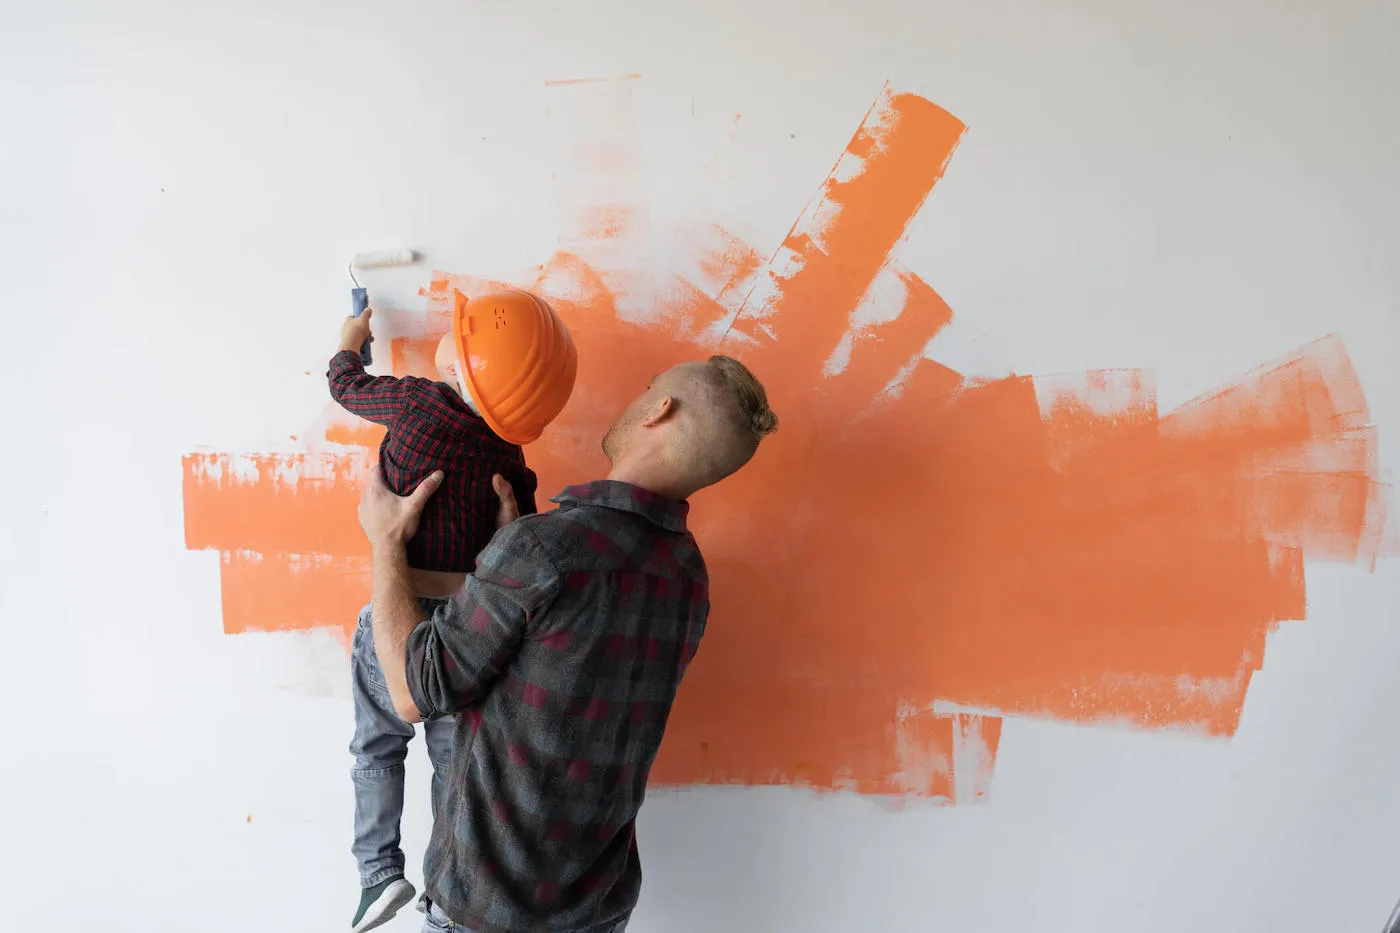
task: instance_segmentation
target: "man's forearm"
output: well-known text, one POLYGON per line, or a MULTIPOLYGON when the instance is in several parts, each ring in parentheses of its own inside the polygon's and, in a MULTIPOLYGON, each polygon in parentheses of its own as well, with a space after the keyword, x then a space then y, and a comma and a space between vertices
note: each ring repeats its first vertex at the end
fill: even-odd
POLYGON ((373 547, 372 568, 372 629, 375 649, 392 701, 401 718, 408 722, 419 722, 422 718, 408 688, 406 664, 407 644, 410 635, 422 619, 420 607, 412 586, 405 550, 402 545, 382 545, 373 547))

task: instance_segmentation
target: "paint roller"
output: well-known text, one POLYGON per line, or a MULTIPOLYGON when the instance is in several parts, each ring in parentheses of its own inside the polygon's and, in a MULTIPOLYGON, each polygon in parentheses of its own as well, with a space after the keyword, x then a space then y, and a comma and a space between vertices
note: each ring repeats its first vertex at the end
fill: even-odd
MULTIPOLYGON (((354 287, 351 291, 352 299, 352 317, 359 317, 368 309, 369 302, 367 289, 361 286, 354 273, 357 269, 363 271, 393 266, 412 265, 422 261, 422 254, 414 250, 396 250, 360 253, 353 255, 347 268, 354 287)), ((360 349, 363 364, 367 367, 372 364, 371 344, 368 337, 360 349)))

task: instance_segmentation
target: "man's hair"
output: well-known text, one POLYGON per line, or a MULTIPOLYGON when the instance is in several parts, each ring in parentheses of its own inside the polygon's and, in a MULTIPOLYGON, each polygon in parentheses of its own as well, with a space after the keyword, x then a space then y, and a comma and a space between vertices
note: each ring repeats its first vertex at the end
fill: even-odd
POLYGON ((723 355, 714 355, 708 360, 708 364, 722 390, 733 400, 741 417, 739 428, 747 427, 755 445, 763 437, 775 431, 778 423, 777 415, 769 408, 766 390, 750 370, 737 360, 723 355))
POLYGON ((752 458, 762 438, 776 430, 779 419, 769 406, 765 389, 748 368, 728 356, 716 355, 693 369, 699 397, 693 400, 704 408, 688 427, 682 452, 692 467, 697 488, 710 485, 737 471, 752 458))

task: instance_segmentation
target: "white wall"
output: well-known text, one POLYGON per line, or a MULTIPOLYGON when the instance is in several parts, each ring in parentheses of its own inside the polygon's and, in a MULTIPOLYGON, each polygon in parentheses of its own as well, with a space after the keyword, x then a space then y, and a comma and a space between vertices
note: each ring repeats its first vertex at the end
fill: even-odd
MULTIPOLYGON (((545 80, 640 72, 653 228, 712 198, 760 244, 777 243, 886 79, 937 102, 969 124, 962 148, 901 253, 949 300, 963 330, 950 362, 969 372, 1046 372, 1117 365, 1155 368, 1164 409, 1319 335, 1341 332, 1366 388, 1385 463, 1400 463, 1400 208, 1398 6, 1380 3, 948 3, 482 3, 7 3, 0 10, 0 299, 9 351, 0 588, 9 721, 0 762, 6 930, 340 929, 355 906, 344 650, 328 634, 223 635, 215 554, 184 550, 179 456, 193 448, 262 449, 299 430, 324 402, 318 373, 346 304, 343 259, 358 248, 424 245, 435 268, 503 275, 546 258, 557 237, 542 137, 545 80), (731 172, 719 193, 695 186, 698 169, 718 149, 731 172)), ((702 789, 653 795, 640 823, 646 879, 635 931, 1377 931, 1400 892, 1398 710, 1389 690, 1399 646, 1400 562, 1375 568, 1308 566, 1309 617, 1274 634, 1233 740, 1007 720, 990 801, 975 807, 904 806, 795 789, 702 789)), ((406 839, 414 865, 427 829, 425 762, 419 759, 406 839)), ((419 278, 396 278, 386 298, 412 308, 419 278)))

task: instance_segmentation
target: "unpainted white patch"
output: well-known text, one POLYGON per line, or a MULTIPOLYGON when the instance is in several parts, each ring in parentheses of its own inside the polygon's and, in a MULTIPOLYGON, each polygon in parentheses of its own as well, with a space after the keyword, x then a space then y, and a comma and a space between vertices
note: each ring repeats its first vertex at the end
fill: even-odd
POLYGON ((838 160, 829 177, 829 183, 844 184, 858 178, 866 168, 867 160, 846 150, 838 160))
POLYGON ((1013 374, 1005 366, 1000 348, 985 333, 970 326, 964 318, 955 317, 949 325, 939 330, 925 347, 923 354, 925 358, 938 362, 972 379, 989 380, 1003 378, 1013 374))
POLYGON ((845 371, 849 364, 854 345, 855 329, 849 328, 836 345, 831 354, 824 363, 822 372, 823 378, 831 378, 845 371))
POLYGON ((261 465, 258 457, 251 454, 234 454, 224 458, 228 468, 228 478, 232 484, 256 483, 261 475, 261 465))
POLYGON ((893 93, 887 87, 881 94, 871 113, 873 120, 868 118, 858 131, 869 138, 872 156, 887 151, 890 137, 900 117, 892 107, 893 93))
POLYGON ((261 686, 302 696, 347 699, 350 695, 349 661, 343 630, 328 627, 301 631, 250 633, 225 641, 221 649, 241 659, 241 664, 250 681, 248 689, 254 691, 261 686))
POLYGON ((916 355, 902 366, 876 396, 873 404, 899 399, 902 395, 904 385, 917 367, 923 355, 916 355))
MULTIPOLYGON (((273 479, 276 483, 290 487, 295 487, 301 479, 303 474, 303 468, 302 464, 306 462, 287 457, 279 457, 274 459, 273 479)), ((314 463, 320 458, 314 458, 310 463, 314 463)), ((314 469, 306 472, 315 473, 314 469)))
POLYGON ((846 331, 823 366, 823 377, 828 378, 838 375, 848 367, 854 347, 855 340, 871 329, 898 319, 901 313, 908 294, 907 286, 890 265, 882 267, 866 290, 849 319, 846 331))
POLYGON ((995 761, 994 755, 985 737, 986 717, 974 714, 961 714, 953 716, 953 774, 954 800, 961 805, 976 803, 984 799, 989 790, 995 761))
POLYGON ((922 708, 903 703, 896 711, 895 736, 895 751, 899 769, 890 777, 903 792, 927 797, 935 781, 945 780, 950 776, 952 764, 946 755, 927 747, 926 743, 920 741, 911 724, 914 719, 932 715, 926 707, 922 708))
MULTIPOLYGON (((191 474, 198 481, 202 483, 218 484, 225 477, 225 464, 228 458, 215 455, 199 456, 191 465, 191 474)), ((206 451, 198 451, 197 454, 206 454, 206 451)))
POLYGON ((1062 373, 1035 376, 1032 380, 1042 418, 1049 417, 1059 405, 1067 402, 1095 416, 1110 419, 1136 409, 1151 395, 1151 375, 1140 370, 1098 370, 1086 372, 1062 373))
POLYGON ((240 549, 232 549, 221 552, 225 563, 229 563, 235 556, 240 562, 249 563, 261 563, 264 559, 264 555, 260 552, 255 550, 238 548, 240 549))
POLYGON ((829 252, 828 235, 837 222, 844 206, 831 198, 821 197, 795 232, 805 234, 817 248, 824 252, 829 252))
POLYGON ((779 292, 779 280, 793 278, 805 268, 805 260, 801 254, 785 244, 779 247, 769 265, 770 274, 759 278, 752 293, 746 302, 748 306, 769 309, 779 292))
POLYGON ((1178 677, 1175 685, 1178 692, 1183 698, 1196 699, 1203 699, 1213 704, 1223 704, 1239 693, 1247 669, 1252 666, 1246 657, 1244 664, 1233 677, 1213 677, 1195 678, 1185 675, 1178 677))

